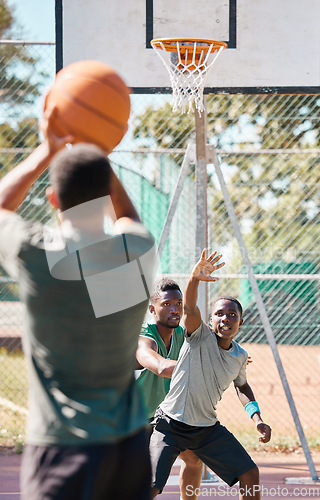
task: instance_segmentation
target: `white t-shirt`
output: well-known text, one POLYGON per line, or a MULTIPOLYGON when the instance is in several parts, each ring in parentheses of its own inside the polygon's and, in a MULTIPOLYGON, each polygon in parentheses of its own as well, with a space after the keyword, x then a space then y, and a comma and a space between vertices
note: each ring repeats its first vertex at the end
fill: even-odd
POLYGON ((216 405, 233 380, 238 387, 246 383, 246 367, 248 354, 237 342, 233 341, 230 350, 221 349, 218 345, 216 335, 203 321, 199 328, 188 337, 185 331, 185 340, 180 352, 177 364, 173 373, 169 392, 160 407, 164 413, 174 419, 193 426, 211 426, 217 422, 216 405))

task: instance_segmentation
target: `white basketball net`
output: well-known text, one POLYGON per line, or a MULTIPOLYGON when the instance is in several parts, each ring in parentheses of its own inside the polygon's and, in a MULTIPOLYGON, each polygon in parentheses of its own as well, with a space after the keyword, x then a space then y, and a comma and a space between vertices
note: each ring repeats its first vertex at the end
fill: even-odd
MULTIPOLYGON (((176 45, 176 51, 168 51, 163 43, 159 39, 156 43, 150 42, 153 48, 163 62, 168 71, 171 80, 173 100, 173 110, 174 112, 181 108, 182 112, 191 112, 193 104, 200 114, 204 110, 203 95, 205 81, 209 71, 225 47, 221 45, 217 50, 217 45, 213 44, 208 44, 201 50, 201 43, 197 42, 193 42, 193 49, 186 49, 181 54, 180 47, 185 43, 177 41, 171 43, 176 45)), ((184 45, 192 46, 191 41, 184 45)))

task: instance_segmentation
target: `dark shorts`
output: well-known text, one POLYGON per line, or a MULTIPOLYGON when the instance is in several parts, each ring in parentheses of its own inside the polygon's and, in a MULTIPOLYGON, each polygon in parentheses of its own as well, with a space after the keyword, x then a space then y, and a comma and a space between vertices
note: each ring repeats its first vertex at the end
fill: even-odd
POLYGON ((150 444, 150 449, 153 474, 153 487, 162 491, 168 479, 173 464, 180 452, 188 449, 193 451, 195 455, 199 458, 225 482, 230 486, 234 485, 238 481, 240 476, 256 466, 252 459, 243 447, 231 433, 223 426, 218 421, 215 425, 207 427, 197 427, 188 425, 172 419, 163 413, 162 410, 158 409, 153 422, 154 430, 151 437, 150 444))
POLYGON ((78 446, 38 446, 26 445, 23 455, 21 470, 21 500, 108 500, 112 499, 123 500, 150 500, 151 470, 148 446, 149 439, 145 429, 136 434, 117 443, 113 444, 78 446))

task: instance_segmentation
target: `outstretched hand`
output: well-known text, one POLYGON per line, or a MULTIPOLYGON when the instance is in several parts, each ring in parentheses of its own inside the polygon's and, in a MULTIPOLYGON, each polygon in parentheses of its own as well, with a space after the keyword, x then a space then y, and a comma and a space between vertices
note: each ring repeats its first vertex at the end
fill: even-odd
POLYGON ((224 262, 217 264, 217 263, 223 255, 216 252, 214 252, 206 258, 206 248, 202 252, 200 260, 196 264, 192 271, 191 276, 201 281, 206 281, 211 282, 216 281, 220 278, 211 276, 212 273, 217 270, 224 266, 225 264, 224 262))

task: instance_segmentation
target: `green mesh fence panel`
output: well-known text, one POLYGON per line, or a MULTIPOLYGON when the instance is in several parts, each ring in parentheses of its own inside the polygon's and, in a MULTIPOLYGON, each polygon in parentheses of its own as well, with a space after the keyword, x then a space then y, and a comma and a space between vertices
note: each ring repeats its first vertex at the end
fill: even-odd
MULTIPOLYGON (((287 276, 293 274, 306 276, 318 273, 316 266, 311 262, 299 263, 288 263, 279 261, 267 264, 255 265, 253 269, 256 274, 260 276, 257 282, 271 322, 276 340, 278 344, 318 345, 320 340, 320 331, 313 326, 318 323, 317 312, 314 308, 314 302, 319 290, 318 281, 293 279, 261 279, 261 275, 266 274, 291 277, 287 276)), ((241 329, 241 334, 238 338, 243 342, 252 342, 263 343, 267 342, 263 329, 259 323, 259 316, 249 281, 242 278, 240 297, 245 310, 246 321, 241 329)))

